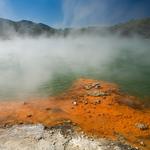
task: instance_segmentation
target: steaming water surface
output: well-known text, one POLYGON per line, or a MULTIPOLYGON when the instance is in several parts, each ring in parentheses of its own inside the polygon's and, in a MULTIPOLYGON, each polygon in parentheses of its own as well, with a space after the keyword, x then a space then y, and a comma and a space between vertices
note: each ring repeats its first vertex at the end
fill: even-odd
POLYGON ((10 40, 0 41, 0 100, 7 99, 22 98, 38 96, 46 96, 58 94, 69 88, 74 80, 81 77, 85 77, 103 80, 118 83, 122 89, 126 92, 143 97, 149 97, 150 95, 150 48, 149 40, 136 38, 128 39, 123 38, 121 39, 116 36, 103 37, 97 36, 86 36, 74 37, 70 36, 65 38, 60 37, 50 38, 45 38, 43 37, 36 39, 27 38, 23 39, 19 38, 15 38, 10 40))

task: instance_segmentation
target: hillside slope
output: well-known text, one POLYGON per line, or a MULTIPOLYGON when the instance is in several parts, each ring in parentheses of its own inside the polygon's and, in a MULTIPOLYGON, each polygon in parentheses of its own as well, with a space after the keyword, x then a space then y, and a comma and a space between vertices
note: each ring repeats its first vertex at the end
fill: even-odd
POLYGON ((110 26, 110 31, 114 33, 117 32, 118 32, 122 35, 127 36, 134 35, 138 35, 146 38, 150 38, 150 18, 146 18, 148 19, 134 20, 132 20, 126 23, 118 24, 111 27, 110 26))
POLYGON ((37 23, 30 21, 26 20, 22 20, 17 22, 6 19, 0 18, 0 37, 3 38, 7 38, 11 37, 15 35, 24 36, 34 36, 34 37, 43 35, 47 36, 51 36, 56 34, 59 35, 66 36, 69 34, 75 35, 84 34, 95 34, 102 35, 117 34, 123 36, 130 36, 137 35, 146 38, 150 38, 150 18, 145 19, 133 20, 132 20, 128 22, 115 25, 107 27, 92 27, 74 28, 56 29, 42 23, 37 23))
POLYGON ((34 36, 39 36, 43 34, 47 35, 48 36, 53 35, 56 31, 57 30, 53 28, 41 23, 35 23, 31 21, 24 20, 16 22, 9 20, 0 18, 0 37, 1 37, 5 38, 10 37, 14 35, 18 35, 25 36, 23 35, 34 36))

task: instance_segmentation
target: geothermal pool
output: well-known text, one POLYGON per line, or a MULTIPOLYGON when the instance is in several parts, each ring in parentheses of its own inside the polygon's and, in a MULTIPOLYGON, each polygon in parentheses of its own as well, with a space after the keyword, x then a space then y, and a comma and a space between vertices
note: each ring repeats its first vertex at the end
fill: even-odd
POLYGON ((33 97, 38 96, 38 97, 43 96, 55 95, 65 91, 70 87, 74 80, 81 78, 88 78, 102 80, 118 84, 122 91, 126 93, 144 98, 149 100, 150 92, 150 58, 149 60, 150 52, 150 47, 149 40, 143 39, 121 39, 117 37, 77 37, 75 38, 70 37, 66 38, 58 38, 46 39, 42 38, 36 39, 18 39, 18 38, 6 41, 0 41, 0 99, 9 99, 33 97))
MULTIPOLYGON (((139 58, 135 58, 135 57, 130 55, 129 57, 124 54, 121 54, 115 61, 110 64, 108 64, 104 67, 102 72, 97 68, 88 68, 82 72, 78 72, 78 73, 73 72, 68 69, 67 71, 56 73, 53 78, 54 79, 50 81, 45 84, 44 83, 42 88, 44 92, 50 93, 49 89, 50 90, 52 90, 52 93, 58 93, 63 91, 66 89, 68 89, 74 80, 82 77, 103 80, 111 82, 117 83, 123 91, 137 96, 144 97, 149 97, 150 95, 150 69, 150 64, 148 65, 144 65, 139 58)), ((128 55, 130 54, 125 54, 128 55)))

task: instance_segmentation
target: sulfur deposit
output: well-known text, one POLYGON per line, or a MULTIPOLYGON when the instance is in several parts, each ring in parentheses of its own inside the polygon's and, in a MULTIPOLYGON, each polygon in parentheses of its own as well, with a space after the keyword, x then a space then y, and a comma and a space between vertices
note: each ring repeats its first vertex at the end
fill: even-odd
POLYGON ((95 140, 100 138, 114 141, 118 141, 125 144, 129 144, 138 149, 139 148, 146 150, 150 149, 150 109, 144 107, 144 106, 138 98, 122 93, 119 89, 117 85, 108 82, 86 79, 78 79, 72 86, 69 90, 60 95, 54 97, 44 98, 32 98, 23 102, 21 101, 1 102, 0 107, 0 115, 1 127, 7 128, 13 125, 28 124, 42 124, 43 126, 48 128, 65 124, 70 124, 74 126, 76 132, 79 133, 83 132, 89 137, 93 137, 95 140))

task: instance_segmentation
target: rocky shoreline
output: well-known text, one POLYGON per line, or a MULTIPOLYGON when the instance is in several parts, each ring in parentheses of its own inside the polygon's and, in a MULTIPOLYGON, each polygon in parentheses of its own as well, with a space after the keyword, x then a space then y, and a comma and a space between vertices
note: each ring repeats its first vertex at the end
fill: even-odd
POLYGON ((22 101, 0 102, 0 150, 21 150, 19 149, 28 150, 72 150, 134 150, 138 149, 145 150, 150 150, 150 109, 145 107, 137 97, 132 96, 122 93, 116 84, 100 81, 88 79, 78 79, 69 90, 55 97, 40 98, 27 99, 26 101, 22 101))
POLYGON ((32 125, 15 125, 11 127, 4 128, 0 128, 0 150, 136 150, 139 148, 134 148, 126 144, 119 141, 113 141, 102 138, 96 138, 87 136, 85 133, 81 132, 76 132, 74 129, 73 125, 67 123, 67 124, 60 125, 49 128, 45 128, 42 124, 32 125))

